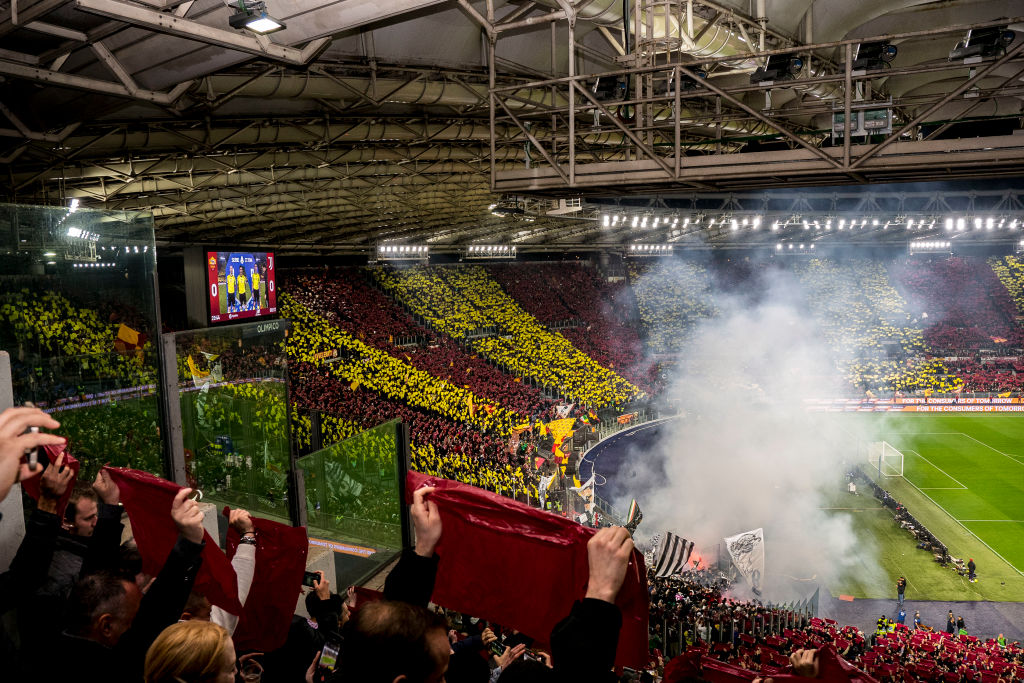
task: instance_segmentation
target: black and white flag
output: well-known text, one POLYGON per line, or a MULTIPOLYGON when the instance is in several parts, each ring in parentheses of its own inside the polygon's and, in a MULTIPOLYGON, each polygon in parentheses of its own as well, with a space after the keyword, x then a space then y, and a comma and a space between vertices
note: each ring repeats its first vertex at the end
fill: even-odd
POLYGON ((670 532, 666 532, 665 536, 659 546, 655 559, 655 574, 657 578, 665 578, 674 574, 684 571, 687 565, 695 543, 677 536, 670 532))

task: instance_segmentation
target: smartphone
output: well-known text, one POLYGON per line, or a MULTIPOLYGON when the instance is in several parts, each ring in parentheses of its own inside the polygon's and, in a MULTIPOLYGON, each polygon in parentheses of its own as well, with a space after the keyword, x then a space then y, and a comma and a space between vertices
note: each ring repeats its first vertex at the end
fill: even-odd
POLYGON ((504 652, 505 647, 503 638, 499 636, 498 640, 491 643, 488 649, 491 654, 500 657, 504 652))
POLYGON ((319 662, 319 667, 333 671, 336 667, 340 648, 340 643, 334 642, 328 642, 323 646, 319 662))
POLYGON ((302 585, 308 587, 315 589, 316 583, 320 581, 320 574, 317 572, 313 572, 305 571, 304 574, 302 585))

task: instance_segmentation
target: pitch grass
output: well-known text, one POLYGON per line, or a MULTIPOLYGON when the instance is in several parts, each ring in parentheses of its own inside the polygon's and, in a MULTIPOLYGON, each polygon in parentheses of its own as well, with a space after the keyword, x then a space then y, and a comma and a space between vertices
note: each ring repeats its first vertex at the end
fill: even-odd
POLYGON ((1024 414, 863 414, 830 415, 858 442, 856 452, 866 471, 866 443, 884 439, 904 453, 904 477, 882 477, 877 481, 947 546, 952 556, 976 561, 980 580, 972 584, 949 568, 940 567, 929 552, 917 549, 913 537, 894 523, 892 514, 869 495, 835 497, 828 505, 849 510, 835 510, 833 514, 850 516, 864 548, 877 548, 878 553, 865 553, 864 566, 847 574, 830 588, 833 594, 846 594, 862 598, 895 598, 895 581, 901 574, 908 578, 907 600, 969 600, 1024 601, 1024 479, 1024 414))

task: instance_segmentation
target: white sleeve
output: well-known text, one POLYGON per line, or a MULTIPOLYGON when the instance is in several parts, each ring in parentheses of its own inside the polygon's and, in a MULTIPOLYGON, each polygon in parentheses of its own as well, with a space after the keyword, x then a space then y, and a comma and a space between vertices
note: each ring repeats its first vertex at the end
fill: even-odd
MULTIPOLYGON (((256 549, 255 545, 239 543, 231 563, 237 577, 238 593, 239 602, 244 606, 250 589, 254 574, 256 549)), ((211 610, 211 621, 223 627, 231 634, 237 626, 239 618, 214 605, 211 610)))

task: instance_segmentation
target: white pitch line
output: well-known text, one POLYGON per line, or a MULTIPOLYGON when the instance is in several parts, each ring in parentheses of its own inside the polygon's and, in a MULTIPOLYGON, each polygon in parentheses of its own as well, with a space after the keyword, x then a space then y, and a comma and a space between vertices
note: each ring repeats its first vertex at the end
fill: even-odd
POLYGON ((958 432, 963 436, 972 440, 988 448, 1018 464, 1024 467, 1024 462, 1021 461, 1014 457, 991 446, 986 443, 981 441, 970 435, 962 432, 958 432))
POLYGON ((1024 523, 1024 520, 1018 520, 996 519, 964 519, 958 521, 965 522, 1005 522, 1020 523, 1024 523))
POLYGON ((962 528, 992 552, 996 556, 1009 566, 1012 570, 1018 573, 1019 575, 1024 576, 1024 572, 1017 568, 976 534, 963 524, 964 523, 956 518, 948 511, 943 506, 939 504, 910 480, 904 477, 905 481, 911 485, 962 528))
MULTIPOLYGON (((915 450, 911 449, 907 449, 907 452, 912 453, 916 455, 933 467, 944 474, 948 478, 959 485, 962 490, 969 490, 966 486, 940 468, 915 450)), ((939 488, 937 487, 928 487, 931 488, 939 488)))

